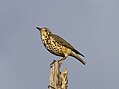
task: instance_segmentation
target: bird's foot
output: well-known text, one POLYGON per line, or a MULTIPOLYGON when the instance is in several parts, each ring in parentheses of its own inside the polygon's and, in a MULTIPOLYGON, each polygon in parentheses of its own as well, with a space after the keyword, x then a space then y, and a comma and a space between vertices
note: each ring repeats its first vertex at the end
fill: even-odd
POLYGON ((57 60, 52 60, 54 61, 49 65, 52 66, 56 61, 57 60))
POLYGON ((58 60, 58 62, 61 66, 63 62, 63 60, 59 59, 61 60, 58 60))

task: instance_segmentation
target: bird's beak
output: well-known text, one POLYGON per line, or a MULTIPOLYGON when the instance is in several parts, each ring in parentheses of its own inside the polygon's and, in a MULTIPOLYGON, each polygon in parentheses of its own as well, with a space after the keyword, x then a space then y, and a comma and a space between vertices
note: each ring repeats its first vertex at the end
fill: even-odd
POLYGON ((37 27, 35 27, 40 31, 42 28, 37 27))

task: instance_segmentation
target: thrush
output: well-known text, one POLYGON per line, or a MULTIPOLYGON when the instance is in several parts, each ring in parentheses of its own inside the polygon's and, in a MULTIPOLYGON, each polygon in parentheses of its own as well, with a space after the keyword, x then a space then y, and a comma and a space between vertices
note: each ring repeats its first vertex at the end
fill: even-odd
POLYGON ((69 56, 71 56, 75 58, 83 64, 85 65, 86 62, 79 57, 80 54, 83 58, 85 56, 78 51, 70 44, 62 38, 59 36, 52 33, 51 32, 49 29, 44 27, 44 28, 35 27, 39 30, 40 33, 42 42, 47 50, 51 53, 58 56, 63 57, 59 60, 57 61, 61 62, 67 58, 69 56))

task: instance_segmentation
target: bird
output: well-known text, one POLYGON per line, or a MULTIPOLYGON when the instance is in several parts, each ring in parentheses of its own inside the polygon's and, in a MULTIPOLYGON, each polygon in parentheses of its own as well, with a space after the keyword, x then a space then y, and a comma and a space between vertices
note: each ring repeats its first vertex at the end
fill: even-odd
POLYGON ((87 63, 85 61, 81 59, 82 58, 78 56, 81 55, 83 57, 85 56, 78 51, 69 43, 61 37, 57 35, 52 33, 49 28, 44 27, 40 28, 41 27, 36 27, 39 31, 40 33, 42 42, 47 50, 51 53, 57 56, 63 57, 59 60, 57 61, 62 63, 62 61, 64 61, 68 56, 72 56, 73 57, 79 61, 84 65, 87 63))

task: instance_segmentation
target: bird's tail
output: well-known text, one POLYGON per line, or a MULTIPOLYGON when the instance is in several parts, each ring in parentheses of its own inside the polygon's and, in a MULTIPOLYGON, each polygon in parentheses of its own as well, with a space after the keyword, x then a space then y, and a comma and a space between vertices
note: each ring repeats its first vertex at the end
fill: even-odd
POLYGON ((71 56, 75 57, 75 58, 83 64, 85 65, 87 63, 79 57, 78 54, 77 54, 74 52, 73 51, 71 56))

